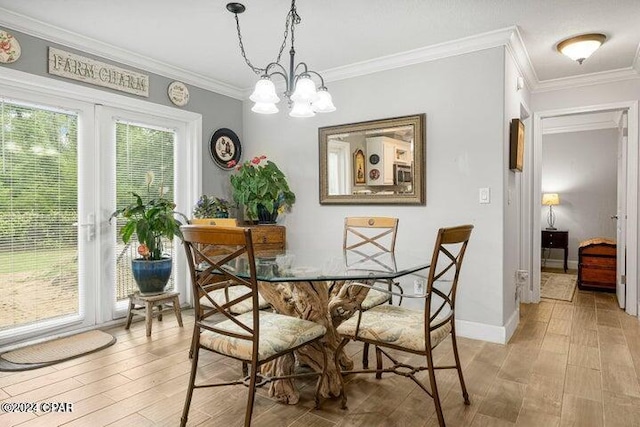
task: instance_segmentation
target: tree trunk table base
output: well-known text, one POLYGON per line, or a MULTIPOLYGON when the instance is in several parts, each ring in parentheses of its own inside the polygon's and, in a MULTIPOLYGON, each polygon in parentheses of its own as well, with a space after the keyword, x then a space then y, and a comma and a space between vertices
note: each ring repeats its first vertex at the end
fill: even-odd
MULTIPOLYGON (((259 293, 275 308, 278 313, 316 322, 326 327, 327 332, 324 338, 319 342, 302 347, 295 352, 297 361, 301 365, 308 366, 316 372, 322 372, 323 357, 320 344, 326 349, 328 358, 327 377, 323 383, 320 394, 323 398, 340 396, 343 392, 341 368, 348 370, 353 369, 353 360, 342 351, 338 358, 340 368, 335 363, 335 355, 341 340, 336 327, 354 313, 366 296, 369 288, 358 286, 344 286, 344 282, 312 281, 314 282, 289 282, 277 283, 259 282, 259 293)), ((292 379, 273 381, 269 389, 269 396, 282 403, 295 404, 299 401, 299 393, 292 379)), ((294 357, 290 354, 263 365, 261 370, 266 375, 274 376, 292 374, 295 367, 294 357)))

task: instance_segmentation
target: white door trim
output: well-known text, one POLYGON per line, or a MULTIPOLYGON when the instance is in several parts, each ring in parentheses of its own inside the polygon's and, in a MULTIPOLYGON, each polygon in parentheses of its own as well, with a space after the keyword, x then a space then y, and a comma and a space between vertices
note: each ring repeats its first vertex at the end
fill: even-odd
POLYGON ((634 316, 638 315, 638 268, 639 264, 638 253, 638 171, 639 167, 638 112, 638 100, 543 111, 534 113, 533 148, 532 170, 533 178, 532 205, 532 224, 533 236, 531 248, 532 258, 532 277, 533 289, 530 293, 529 297, 530 302, 540 302, 540 241, 541 217, 539 212, 541 196, 542 150, 542 119, 552 117, 598 112, 622 110, 628 110, 629 127, 628 132, 627 175, 628 182, 627 191, 627 283, 631 285, 626 288, 627 313, 634 316))

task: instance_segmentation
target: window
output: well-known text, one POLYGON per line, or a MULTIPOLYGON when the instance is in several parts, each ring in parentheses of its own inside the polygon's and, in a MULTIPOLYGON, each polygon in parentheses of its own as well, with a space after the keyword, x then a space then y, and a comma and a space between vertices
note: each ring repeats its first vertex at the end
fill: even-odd
MULTIPOLYGON (((161 192, 167 199, 174 200, 174 156, 175 132, 171 130, 154 128, 147 125, 116 121, 115 125, 116 137, 116 192, 117 210, 129 204, 133 197, 131 193, 135 193, 146 199, 157 197, 161 192), (148 172, 152 172, 153 180, 148 187, 145 177, 148 172)), ((116 301, 125 300, 129 294, 137 290, 134 280, 131 274, 131 259, 138 257, 137 251, 138 243, 133 238, 126 246, 121 240, 119 236, 120 227, 124 224, 125 220, 120 220, 118 226, 118 236, 116 246, 117 261, 116 266, 116 301)), ((173 251, 172 242, 165 242, 164 247, 170 257, 173 251)), ((167 288, 173 288, 173 276, 167 288)))
POLYGON ((2 297, 0 301, 0 331, 62 317, 81 314, 83 308, 79 297, 77 224, 78 218, 78 116, 73 113, 3 101, 0 97, 0 286, 2 297))

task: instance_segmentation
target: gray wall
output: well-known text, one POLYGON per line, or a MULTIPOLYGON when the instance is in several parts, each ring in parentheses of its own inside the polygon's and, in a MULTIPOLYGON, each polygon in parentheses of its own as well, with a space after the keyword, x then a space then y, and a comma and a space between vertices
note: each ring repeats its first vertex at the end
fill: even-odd
POLYGON ((169 99, 167 95, 167 89, 173 79, 165 77, 89 54, 10 29, 7 30, 18 39, 22 49, 22 54, 18 61, 11 64, 0 64, 2 66, 37 75, 64 81, 148 101, 154 103, 198 113, 202 115, 203 159, 202 157, 203 193, 229 197, 228 172, 216 167, 209 154, 209 140, 214 131, 222 127, 230 128, 236 132, 242 141, 242 102, 238 100, 187 84, 190 94, 190 103, 184 107, 176 107, 169 99), (124 68, 148 74, 150 78, 150 96, 146 98, 48 74, 47 69, 49 45, 55 47, 101 61, 118 65, 124 68))
MULTIPOLYGON (((618 129, 603 129, 597 130, 543 135, 542 157, 542 193, 557 192, 560 197, 560 205, 553 207, 556 214, 555 228, 569 231, 569 260, 577 261, 579 243, 584 240, 597 237, 616 239, 616 222, 609 217, 616 214, 617 186, 617 149, 618 129)), ((543 206, 541 223, 543 228, 548 226, 547 217, 549 210, 548 206, 543 206)), ((563 255, 561 251, 552 251, 549 257, 561 259, 563 255)))
MULTIPOLYGON (((285 106, 277 115, 265 116, 252 113, 250 101, 244 104, 244 125, 245 145, 248 156, 265 154, 284 170, 297 197, 293 210, 283 220, 289 230, 287 240, 290 248, 312 245, 321 251, 323 247, 341 247, 344 216, 364 215, 395 216, 400 218, 397 249, 418 249, 431 254, 438 227, 469 223, 475 226, 462 271, 457 318, 497 326, 503 326, 503 240, 504 96, 504 48, 494 48, 482 51, 340 81, 328 84, 338 111, 308 119, 296 119, 288 117, 285 106), (413 114, 426 113, 426 206, 369 206, 365 205, 335 206, 319 205, 318 150, 318 127, 413 114), (478 187, 491 187, 492 204, 479 205, 478 200, 478 187)), ((411 277, 406 284, 412 286, 411 277)))

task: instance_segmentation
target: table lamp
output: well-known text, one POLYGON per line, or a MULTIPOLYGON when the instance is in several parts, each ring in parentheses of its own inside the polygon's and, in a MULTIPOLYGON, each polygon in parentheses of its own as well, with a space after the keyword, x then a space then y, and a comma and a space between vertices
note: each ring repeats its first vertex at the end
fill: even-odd
POLYGON ((559 205, 559 195, 556 193, 544 193, 542 199, 542 205, 549 206, 549 212, 547 218, 548 225, 547 230, 557 230, 554 226, 555 220, 555 215, 553 211, 553 206, 559 205))

